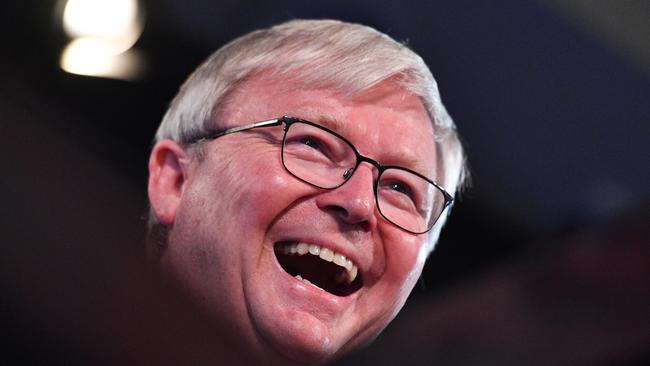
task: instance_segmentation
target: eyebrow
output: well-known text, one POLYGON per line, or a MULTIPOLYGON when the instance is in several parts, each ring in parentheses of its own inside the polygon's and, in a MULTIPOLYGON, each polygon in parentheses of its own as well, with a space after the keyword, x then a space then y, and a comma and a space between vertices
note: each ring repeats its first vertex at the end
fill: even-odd
POLYGON ((410 169, 434 181, 435 175, 432 177, 429 173, 435 173, 436 167, 435 166, 431 167, 424 163, 422 160, 415 156, 404 151, 399 151, 393 150, 387 161, 380 163, 383 165, 394 165, 410 169))
MULTIPOLYGON (((323 114, 318 114, 313 118, 316 120, 312 121, 321 125, 342 135, 344 135, 345 123, 339 119, 335 117, 331 116, 327 116, 323 114)), ((307 120, 311 120, 308 117, 307 120)))

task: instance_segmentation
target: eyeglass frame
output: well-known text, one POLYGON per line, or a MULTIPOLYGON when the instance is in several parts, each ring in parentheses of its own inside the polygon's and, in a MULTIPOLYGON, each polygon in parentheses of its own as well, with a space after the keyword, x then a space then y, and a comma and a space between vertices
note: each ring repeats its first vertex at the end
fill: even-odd
POLYGON ((281 156, 283 166, 287 172, 297 179, 312 186, 322 189, 331 190, 337 189, 346 183, 352 176, 362 162, 367 162, 377 168, 378 172, 377 178, 373 183, 373 188, 377 210, 384 219, 400 229, 415 235, 425 234, 433 228, 447 208, 453 204, 454 197, 438 184, 434 181, 415 171, 401 166, 393 165, 383 165, 373 159, 361 154, 354 145, 346 138, 333 130, 310 121, 295 117, 285 116, 269 120, 261 121, 241 126, 229 128, 224 130, 217 130, 204 135, 189 139, 185 144, 190 145, 197 144, 206 141, 211 141, 224 136, 235 133, 257 128, 279 126, 284 124, 284 133, 282 141, 281 156), (284 156, 283 152, 287 133, 290 127, 293 123, 303 123, 325 131, 337 137, 346 143, 356 155, 356 163, 354 167, 344 173, 344 179, 342 183, 334 187, 322 187, 308 181, 298 176, 288 169, 284 161, 284 156), (445 201, 433 224, 426 230, 422 232, 417 232, 404 228, 386 217, 380 208, 377 188, 382 173, 389 169, 396 169, 405 171, 413 174, 423 179, 431 184, 443 194, 445 201), (350 172, 349 176, 345 177, 348 172, 350 172))

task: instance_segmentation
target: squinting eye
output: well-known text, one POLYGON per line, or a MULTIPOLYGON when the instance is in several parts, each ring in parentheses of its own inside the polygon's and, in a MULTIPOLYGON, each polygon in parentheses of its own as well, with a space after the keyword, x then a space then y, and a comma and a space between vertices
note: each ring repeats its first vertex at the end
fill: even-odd
POLYGON ((322 147, 322 142, 321 142, 317 139, 311 136, 305 136, 300 138, 300 142, 305 145, 311 147, 315 149, 321 149, 322 147))
POLYGON ((410 189, 404 184, 399 182, 392 182, 388 184, 388 185, 391 190, 407 195, 407 196, 412 197, 412 193, 410 189))
POLYGON ((416 192, 413 189, 410 184, 400 180, 390 180, 381 183, 382 190, 380 194, 385 202, 395 207, 398 207, 405 210, 416 210, 419 204, 416 192))

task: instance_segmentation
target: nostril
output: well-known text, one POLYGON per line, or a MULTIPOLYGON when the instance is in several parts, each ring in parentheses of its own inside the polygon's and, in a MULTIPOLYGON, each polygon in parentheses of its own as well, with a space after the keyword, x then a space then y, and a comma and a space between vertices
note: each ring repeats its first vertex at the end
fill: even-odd
POLYGON ((354 221, 351 216, 350 212, 348 210, 341 206, 332 205, 328 207, 327 208, 327 212, 328 211, 335 216, 338 217, 341 221, 350 223, 354 223, 354 221))
POLYGON ((337 220, 342 229, 347 230, 351 230, 349 229, 364 231, 369 231, 371 227, 370 220, 364 217, 356 216, 352 213, 344 208, 339 206, 329 206, 326 210, 330 212, 333 216, 337 217, 337 220))
POLYGON ((365 200, 357 197, 346 199, 346 197, 340 197, 341 201, 336 200, 328 202, 330 204, 321 207, 336 217, 339 221, 348 225, 357 227, 363 230, 366 230, 370 228, 370 222, 375 220, 374 210, 374 206, 365 200))

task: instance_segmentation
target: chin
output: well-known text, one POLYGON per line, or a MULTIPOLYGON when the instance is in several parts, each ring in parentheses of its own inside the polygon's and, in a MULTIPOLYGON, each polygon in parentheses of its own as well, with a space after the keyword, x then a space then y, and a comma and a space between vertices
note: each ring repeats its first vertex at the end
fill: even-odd
POLYGON ((312 315, 300 312, 295 312, 292 317, 280 321, 280 316, 270 323, 261 326, 260 333, 261 337, 272 353, 278 357, 279 361, 271 364, 287 364, 306 365, 321 364, 330 361, 338 355, 342 345, 338 342, 333 342, 330 330, 312 315))

